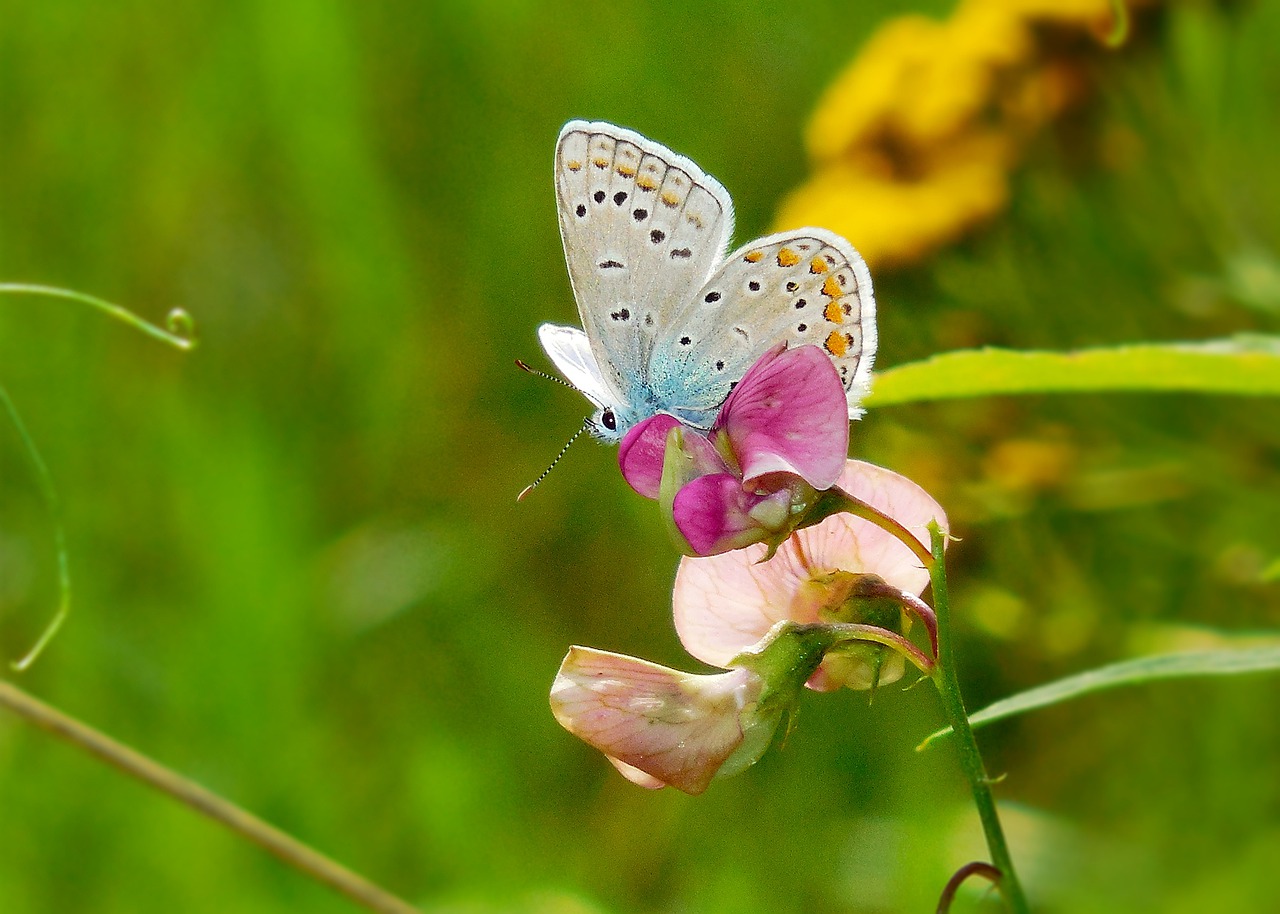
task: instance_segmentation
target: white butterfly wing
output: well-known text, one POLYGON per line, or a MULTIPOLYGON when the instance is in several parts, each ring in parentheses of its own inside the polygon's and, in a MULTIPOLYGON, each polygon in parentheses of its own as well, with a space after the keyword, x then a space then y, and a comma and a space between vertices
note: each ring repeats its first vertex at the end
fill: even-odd
POLYGON ((822 229, 807 228, 760 238, 732 253, 699 291, 691 307, 657 342, 649 372, 658 391, 672 406, 693 410, 714 410, 727 396, 732 386, 761 354, 783 339, 791 346, 813 344, 822 347, 834 361, 847 393, 850 419, 862 415, 860 404, 868 391, 876 347, 875 303, 869 272, 862 258, 844 238, 822 229))
POLYGON ((732 203, 723 187, 689 160, 629 130, 600 122, 571 121, 563 127, 556 147, 555 178, 561 234, 572 285, 583 326, 610 403, 635 405, 638 389, 644 381, 655 339, 687 305, 722 259, 732 231, 732 203))
POLYGON ((596 406, 601 408, 615 406, 617 402, 605 381, 594 358, 587 335, 579 328, 543 323, 538 330, 538 336, 545 351, 565 379, 582 393, 596 406))

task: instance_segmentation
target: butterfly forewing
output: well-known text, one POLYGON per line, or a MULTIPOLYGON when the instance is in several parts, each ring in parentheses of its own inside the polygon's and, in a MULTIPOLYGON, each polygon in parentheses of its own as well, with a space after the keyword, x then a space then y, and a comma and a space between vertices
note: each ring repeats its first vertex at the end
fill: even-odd
POLYGON ((732 228, 731 204, 725 190, 690 161, 630 131, 607 124, 572 121, 563 128, 557 145, 555 169, 560 225, 572 285, 592 352, 618 404, 634 403, 640 386, 646 383, 654 343, 720 262, 732 228))
POLYGON ((732 253, 695 296, 692 304, 657 341, 649 371, 662 395, 673 407, 707 411, 716 408, 755 360, 770 347, 784 340, 792 347, 809 344, 820 346, 832 359, 847 391, 851 418, 862 414, 859 405, 867 391, 876 347, 875 308, 869 273, 860 255, 842 238, 822 229, 803 229, 759 239, 732 253))

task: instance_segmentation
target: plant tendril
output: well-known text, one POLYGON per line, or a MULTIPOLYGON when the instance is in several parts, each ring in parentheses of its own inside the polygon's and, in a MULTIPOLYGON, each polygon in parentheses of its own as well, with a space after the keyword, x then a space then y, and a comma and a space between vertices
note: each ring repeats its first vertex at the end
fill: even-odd
POLYGON ((175 307, 168 314, 166 320, 167 330, 149 322, 123 307, 101 299, 81 293, 54 287, 33 284, 11 283, 0 283, 0 294, 26 294, 77 301, 91 306, 139 330, 145 334, 182 350, 190 350, 196 345, 194 321, 187 311, 175 307))
MULTIPOLYGON (((28 652, 10 665, 15 672, 24 672, 32 665, 60 630, 69 614, 71 602, 71 587, 68 552, 59 499, 50 472, 6 389, 0 384, 0 398, 16 430, 35 473, 39 488, 52 520, 59 579, 59 602, 53 617, 28 652)), ((79 292, 41 285, 17 283, 0 283, 0 294, 20 294, 59 298, 84 303, 139 330, 145 334, 187 352, 195 346, 195 325, 190 313, 176 306, 166 315, 166 329, 156 326, 123 307, 79 292)))

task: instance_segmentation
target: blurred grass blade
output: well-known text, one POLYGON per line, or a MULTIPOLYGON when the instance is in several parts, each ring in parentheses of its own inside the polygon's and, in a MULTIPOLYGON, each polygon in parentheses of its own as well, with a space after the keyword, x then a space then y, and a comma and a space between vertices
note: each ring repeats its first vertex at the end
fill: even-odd
POLYGON ((0 398, 17 432, 34 470, 40 491, 52 519, 57 560, 59 584, 59 603, 54 615, 32 648, 20 659, 11 663, 11 667, 18 672, 24 671, 36 660, 64 624, 70 609, 71 593, 68 552, 58 496, 48 469, 6 389, 0 384, 0 398))
POLYGON ((172 308, 166 317, 166 328, 162 328, 139 317, 124 307, 78 292, 47 286, 17 283, 0 283, 0 294, 23 294, 66 299, 89 305, 139 330, 149 336, 184 350, 195 347, 194 325, 192 317, 182 308, 172 308))
POLYGON ((943 353, 928 359, 892 368, 876 375, 873 392, 864 404, 871 408, 931 400, 999 395, 1118 391, 1143 392, 1186 392, 1250 396, 1280 396, 1280 337, 1251 335, 1198 343, 1148 343, 1065 352, 1021 351, 990 348, 943 353))
MULTIPOLYGON (((1280 643, 1256 647, 1182 652, 1148 656, 1121 662, 1081 673, 1022 692, 996 702, 970 716, 970 723, 975 729, 987 724, 1096 692, 1124 686, 1169 679, 1280 671, 1280 643)), ((916 748, 919 752, 952 731, 948 726, 931 734, 916 748)))

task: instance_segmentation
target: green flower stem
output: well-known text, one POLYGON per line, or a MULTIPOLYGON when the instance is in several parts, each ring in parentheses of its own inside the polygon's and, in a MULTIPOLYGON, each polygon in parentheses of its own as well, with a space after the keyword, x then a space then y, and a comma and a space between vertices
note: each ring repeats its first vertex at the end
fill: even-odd
POLYGON ((980 876, 987 879, 995 885, 999 886, 1001 875, 999 870, 985 862, 975 861, 962 866, 951 878, 946 885, 942 893, 936 910, 937 914, 948 914, 955 896, 963 882, 973 876, 980 876))
POLYGON ((42 702, 8 682, 0 680, 0 705, 48 732, 76 746, 119 770, 168 795, 226 827, 239 836, 256 844, 307 876, 340 892, 357 904, 379 914, 419 914, 418 909, 285 833, 219 796, 102 733, 42 702))
POLYGON ((1017 914, 1029 914, 1029 907, 1012 862, 991 789, 991 783, 970 725, 957 678, 944 557, 945 533, 935 521, 929 524, 933 560, 929 565, 938 630, 938 662, 932 678, 938 690, 945 713, 954 731, 962 769, 969 782, 994 866, 1000 871, 999 887, 1011 910, 1017 914))

